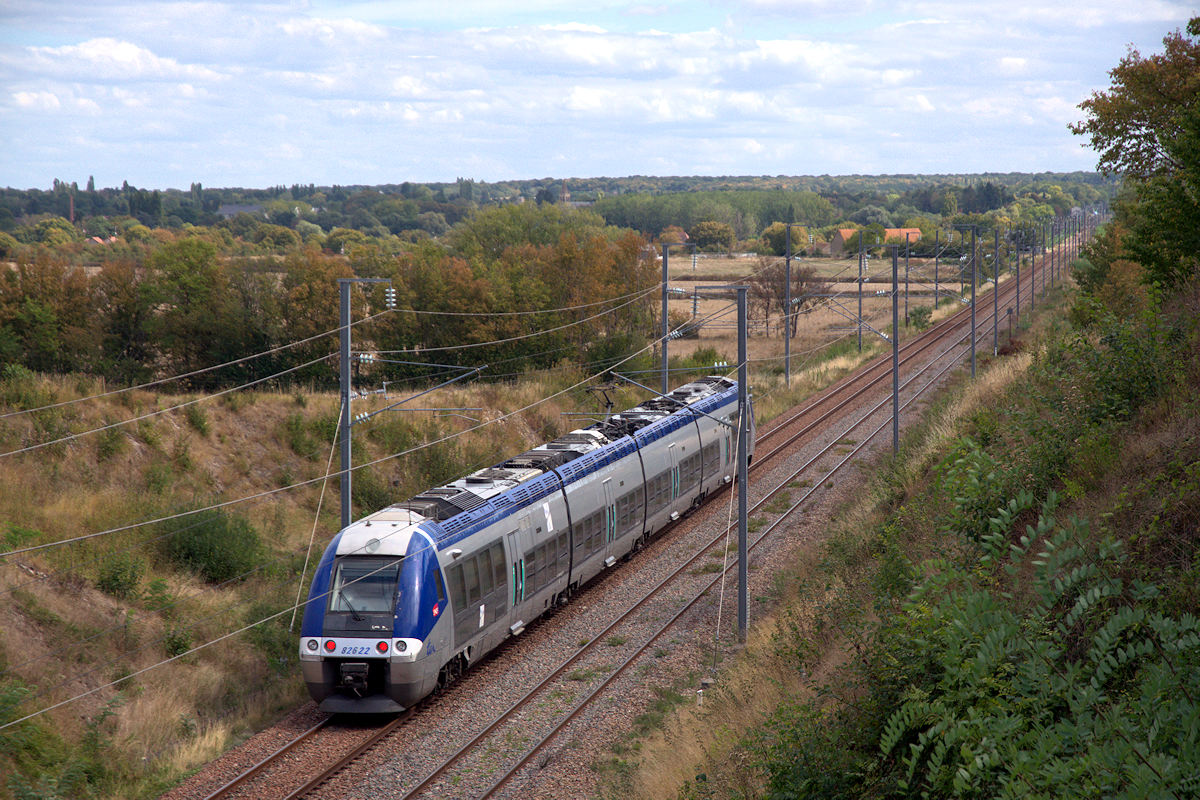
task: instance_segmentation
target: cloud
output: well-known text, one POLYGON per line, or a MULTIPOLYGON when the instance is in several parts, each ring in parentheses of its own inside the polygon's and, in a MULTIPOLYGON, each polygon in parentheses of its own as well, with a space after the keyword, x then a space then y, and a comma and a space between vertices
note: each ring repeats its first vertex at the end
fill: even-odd
POLYGON ((154 185, 268 185, 279 182, 349 183, 450 178, 471 167, 483 179, 543 175, 568 163, 578 175, 708 171, 748 174, 997 169, 1038 152, 1057 162, 1043 167, 1090 167, 1063 127, 1133 41, 1147 52, 1192 13, 1179 2, 1094 0, 1078 27, 1068 6, 1032 0, 968 8, 949 0, 850 0, 720 0, 699 4, 668 0, 645 6, 605 0, 583 6, 561 0, 533 0, 517 9, 510 3, 470 0, 448 6, 321 0, 262 2, 155 2, 99 0, 77 7, 23 0, 20 9, 3 11, 9 48, 0 51, 0 122, 9 154, 0 182, 45 183, 70 162, 85 176, 100 163, 154 185), (64 148, 48 126, 65 124, 79 137, 64 148))
POLYGON ((59 109, 62 105, 57 96, 49 92, 27 92, 21 91, 13 94, 14 101, 18 107, 26 109, 34 109, 44 111, 53 111, 59 109))
POLYGON ((104 37, 86 40, 76 45, 56 47, 34 47, 27 50, 29 61, 25 69, 50 77, 97 82, 107 81, 164 80, 213 80, 220 77, 219 73, 206 67, 182 64, 172 58, 159 57, 149 50, 131 42, 104 37))

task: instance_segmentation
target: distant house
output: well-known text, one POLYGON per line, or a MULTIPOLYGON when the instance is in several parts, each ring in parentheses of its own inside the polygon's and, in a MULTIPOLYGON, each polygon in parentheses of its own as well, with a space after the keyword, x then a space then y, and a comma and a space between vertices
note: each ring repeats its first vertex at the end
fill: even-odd
POLYGON ((216 213, 224 219, 230 219, 241 213, 245 213, 263 216, 263 206, 260 204, 221 204, 216 213))
MULTIPOLYGON (((919 240, 921 235, 920 228, 911 227, 909 228, 884 228, 884 234, 885 242, 880 242, 876 244, 883 244, 887 242, 896 242, 901 243, 905 242, 907 233, 907 241, 911 243, 919 240)), ((830 243, 830 255, 836 257, 845 253, 845 243, 859 232, 859 229, 844 228, 835 230, 830 243)))

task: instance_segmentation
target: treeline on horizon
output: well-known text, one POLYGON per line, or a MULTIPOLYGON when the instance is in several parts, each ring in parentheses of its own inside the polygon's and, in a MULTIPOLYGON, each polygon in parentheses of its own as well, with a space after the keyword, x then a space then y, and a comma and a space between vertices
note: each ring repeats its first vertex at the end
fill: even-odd
MULTIPOLYGON (((505 313, 569 308, 613 300, 657 284, 653 244, 687 238, 703 250, 783 254, 785 223, 796 223, 794 253, 827 241, 834 228, 921 227, 928 249, 936 232, 957 223, 1020 228, 1108 202, 1117 184, 1093 174, 1068 175, 926 176, 819 178, 631 178, 486 184, 464 179, 452 184, 405 184, 376 187, 276 187, 264 190, 208 189, 194 183, 187 192, 95 188, 56 181, 50 191, 0 189, 0 256, 11 265, 0 273, 0 363, 50 373, 83 372, 125 384, 184 374, 270 350, 267 356, 189 377, 177 390, 213 389, 266 378, 289 369, 275 383, 335 386, 336 365, 329 355, 336 347, 332 337, 278 349, 337 327, 337 278, 390 278, 398 291, 400 311, 355 329, 356 345, 401 353, 360 370, 375 380, 446 376, 446 367, 489 365, 485 378, 572 361, 598 369, 643 349, 655 334, 654 299, 645 297, 579 326, 561 327, 603 308, 522 316, 505 313), (520 338, 528 331, 563 327, 550 335, 520 338)), ((382 309, 382 288, 356 292, 355 319, 382 309)))
POLYGON ((587 204, 611 223, 655 237, 671 225, 689 229, 700 221, 716 221, 731 225, 738 240, 754 239, 773 222, 799 222, 819 229, 841 223, 878 224, 898 228, 914 215, 986 214, 1016 203, 1031 218, 1068 214, 1071 207, 1104 205, 1116 195, 1120 179, 1087 172, 1064 173, 993 173, 954 175, 699 177, 550 178, 492 183, 459 178, 455 183, 413 183, 343 186, 294 185, 263 188, 207 188, 196 182, 187 189, 148 190, 129 185, 97 189, 91 177, 83 187, 55 179, 50 190, 0 188, 0 230, 26 242, 22 227, 46 215, 75 221, 86 235, 106 237, 120 233, 121 218, 133 219, 148 227, 180 228, 189 225, 216 225, 245 208, 256 217, 297 232, 303 240, 317 231, 347 228, 378 236, 395 235, 410 239, 440 236, 480 208, 514 202, 587 204))

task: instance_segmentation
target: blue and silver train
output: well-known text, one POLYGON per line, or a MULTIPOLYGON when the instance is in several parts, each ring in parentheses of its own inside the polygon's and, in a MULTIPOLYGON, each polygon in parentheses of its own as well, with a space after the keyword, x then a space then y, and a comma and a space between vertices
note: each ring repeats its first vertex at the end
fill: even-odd
MULTIPOLYGON (((637 548, 735 476, 738 413, 738 384, 724 377, 708 377, 482 470, 366 516, 340 531, 327 547, 314 576, 304 614, 299 649, 303 675, 311 695, 325 712, 397 713, 452 680, 508 637, 521 634, 526 625, 637 548)), ((748 456, 753 454, 754 427, 752 410, 748 418, 748 456)))

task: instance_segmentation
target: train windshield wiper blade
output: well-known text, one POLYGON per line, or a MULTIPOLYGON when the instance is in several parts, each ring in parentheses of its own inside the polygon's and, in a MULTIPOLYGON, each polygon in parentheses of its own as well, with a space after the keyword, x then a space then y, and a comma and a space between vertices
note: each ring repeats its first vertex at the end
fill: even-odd
POLYGON ((350 610, 355 621, 362 621, 364 618, 354 607, 350 602, 348 598, 344 593, 344 590, 339 589, 338 594, 346 606, 350 610))

